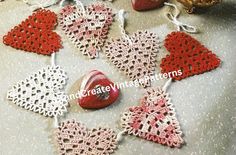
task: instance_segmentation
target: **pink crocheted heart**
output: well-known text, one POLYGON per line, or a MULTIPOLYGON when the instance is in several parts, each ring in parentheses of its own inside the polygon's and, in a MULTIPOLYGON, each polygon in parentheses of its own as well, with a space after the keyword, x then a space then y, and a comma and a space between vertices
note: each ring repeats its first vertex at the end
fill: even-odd
POLYGON ((90 58, 94 58, 98 56, 98 52, 101 48, 103 45, 108 33, 109 27, 111 25, 113 18, 112 10, 110 8, 106 7, 102 4, 94 4, 85 8, 85 11, 78 6, 67 6, 62 9, 59 16, 59 23, 62 28, 62 29, 69 38, 83 54, 88 56, 90 58))
POLYGON ((74 120, 67 120, 69 121, 62 122, 58 128, 57 133, 57 140, 59 144, 59 149, 60 155, 108 155, 113 152, 116 147, 117 147, 116 136, 115 132, 109 128, 97 128, 89 130, 85 126, 80 123, 79 123, 74 120))
POLYGON ((150 89, 141 101, 141 106, 132 107, 127 110, 122 116, 121 121, 122 126, 128 134, 133 135, 158 143, 172 147, 180 147, 183 142, 183 140, 181 137, 182 132, 181 132, 179 124, 175 115, 174 109, 172 104, 171 104, 167 94, 161 89, 153 90, 155 89, 150 89))
POLYGON ((152 76, 156 66, 156 58, 160 47, 159 44, 159 38, 153 33, 146 31, 138 31, 131 36, 129 37, 131 42, 125 38, 125 37, 114 40, 109 41, 105 47, 105 52, 108 59, 121 71, 125 72, 126 75, 132 80, 138 80, 141 85, 145 87, 150 86, 150 80, 145 80, 145 77, 149 77, 152 76), (141 80, 144 82, 140 82, 141 80))

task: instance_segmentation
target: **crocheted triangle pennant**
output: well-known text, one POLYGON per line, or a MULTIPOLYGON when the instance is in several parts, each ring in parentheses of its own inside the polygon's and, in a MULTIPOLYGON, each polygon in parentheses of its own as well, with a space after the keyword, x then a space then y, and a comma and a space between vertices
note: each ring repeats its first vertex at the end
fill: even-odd
POLYGON ((30 52, 32 52, 45 55, 49 55, 54 52, 56 52, 62 47, 61 45, 61 41, 60 36, 56 33, 52 31, 55 27, 57 23, 57 17, 55 13, 48 10, 42 9, 34 13, 30 16, 27 19, 17 26, 14 27, 8 34, 3 37, 3 43, 14 48, 30 52))
POLYGON ((208 71, 212 70, 216 68, 220 65, 221 61, 217 56, 205 47, 199 42, 198 41, 187 34, 183 32, 173 32, 167 36, 165 40, 165 45, 166 49, 170 52, 170 55, 168 55, 164 58, 162 60, 161 64, 162 72, 165 73, 173 71, 181 70, 182 71, 182 75, 174 77, 172 79, 179 80, 195 75, 201 74, 208 71))
POLYGON ((129 108, 126 112, 123 113, 121 120, 121 124, 124 129, 128 134, 133 135, 158 143, 172 147, 180 147, 183 142, 184 142, 181 136, 182 134, 177 117, 176 119, 174 108, 167 93, 166 93, 161 89, 159 88, 155 90, 150 88, 141 100, 141 105, 139 106, 129 108))
POLYGON ((17 105, 27 110, 33 111, 33 112, 41 114, 45 116, 53 117, 56 116, 63 115, 63 113, 67 111, 66 107, 68 104, 67 99, 65 93, 61 91, 66 83, 67 76, 66 75, 65 71, 63 70, 58 66, 48 66, 44 68, 43 68, 37 72, 31 75, 27 78, 24 80, 19 82, 10 89, 7 94, 7 98, 11 101, 12 101, 17 105))
POLYGON ((109 27, 112 23, 113 19, 112 9, 111 9, 107 7, 102 4, 93 4, 88 6, 85 10, 78 6, 67 6, 62 9, 59 16, 59 23, 62 28, 62 29, 69 38, 76 46, 81 53, 82 51, 82 54, 86 55, 90 58, 94 58, 98 56, 98 51, 100 50, 104 43, 108 33, 109 27))
MULTIPOLYGON (((156 58, 160 47, 159 44, 159 38, 153 33, 146 31, 139 31, 130 36, 130 39, 132 43, 128 43, 130 42, 125 37, 114 40, 109 41, 105 47, 105 53, 108 59, 121 71, 125 72, 126 75, 132 80, 136 80, 145 79, 145 77, 153 75, 153 71, 155 70, 156 64, 156 58)), ((145 80, 139 83, 145 87, 150 86, 150 80, 145 80)))
POLYGON ((82 124, 73 120, 67 120, 69 121, 62 122, 58 128, 56 133, 57 135, 57 139, 59 146, 59 154, 62 155, 77 155, 75 154, 82 155, 108 155, 114 152, 114 151, 117 147, 116 136, 115 132, 109 128, 99 128, 89 129, 87 128, 82 124))

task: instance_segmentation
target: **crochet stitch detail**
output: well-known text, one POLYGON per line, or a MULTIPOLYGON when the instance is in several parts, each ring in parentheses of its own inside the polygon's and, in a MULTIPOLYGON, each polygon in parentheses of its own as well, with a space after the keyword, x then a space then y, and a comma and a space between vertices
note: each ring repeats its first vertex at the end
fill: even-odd
POLYGON ((181 80, 188 77, 195 75, 201 74, 208 71, 212 70, 216 68, 220 65, 221 61, 217 56, 205 47, 199 42, 195 39, 193 38, 189 35, 183 32, 172 32, 171 34, 167 35, 167 36, 165 40, 165 45, 166 49, 170 52, 170 55, 168 55, 164 58, 163 58, 161 63, 162 73, 166 73, 174 71, 181 70, 182 71, 182 75, 173 77, 172 78, 176 80, 181 80))
POLYGON ((76 46, 80 52, 84 55, 88 56, 90 58, 96 58, 98 55, 98 51, 100 51, 104 43, 108 33, 109 27, 112 23, 113 19, 112 9, 105 6, 106 5, 100 4, 93 4, 85 8, 85 12, 84 13, 80 6, 67 6, 62 9, 59 15, 59 23, 62 28, 62 29, 69 38, 76 46))
POLYGON ((150 88, 147 92, 144 96, 141 101, 141 105, 139 106, 129 108, 126 112, 123 113, 121 120, 121 124, 124 129, 128 134, 133 135, 158 143, 172 147, 180 147, 183 142, 184 142, 181 136, 182 134, 179 124, 178 120, 177 120, 174 108, 167 93, 166 93, 161 89, 159 88, 155 90, 150 88))
MULTIPOLYGON (((157 54, 159 51, 160 46, 159 45, 159 38, 153 33, 146 31, 138 31, 131 36, 129 37, 132 43, 130 44, 129 40, 123 37, 115 40, 113 39, 106 44, 105 49, 105 53, 107 57, 118 69, 126 74, 132 81, 143 79, 146 77, 152 76, 156 66, 156 62, 157 54)), ((143 82, 139 82, 142 86, 146 87, 151 85, 150 80, 144 80, 143 82)))
POLYGON ((30 16, 24 21, 22 21, 19 25, 14 27, 8 34, 3 37, 3 43, 14 48, 30 52, 32 52, 45 55, 49 55, 53 53, 53 52, 57 52, 62 47, 61 44, 61 40, 60 36, 56 33, 51 31, 55 28, 55 27, 57 23, 57 17, 55 13, 48 10, 42 9, 34 13, 30 16))
POLYGON ((61 91, 66 83, 67 76, 66 75, 65 71, 63 70, 58 66, 48 66, 44 68, 43 68, 37 72, 31 75, 27 78, 24 80, 19 82, 10 89, 7 94, 7 98, 14 103, 19 106, 27 110, 33 111, 33 112, 41 114, 45 116, 52 117, 56 116, 63 115, 63 113, 67 111, 66 105, 67 106, 68 104, 67 99, 65 93, 61 91))
POLYGON ((82 124, 73 120, 69 120, 61 123, 57 130, 56 135, 57 133, 57 141, 59 145, 59 154, 62 155, 77 155, 75 154, 82 155, 108 155, 114 152, 114 151, 117 147, 116 136, 115 132, 109 128, 101 128, 88 129, 82 124))

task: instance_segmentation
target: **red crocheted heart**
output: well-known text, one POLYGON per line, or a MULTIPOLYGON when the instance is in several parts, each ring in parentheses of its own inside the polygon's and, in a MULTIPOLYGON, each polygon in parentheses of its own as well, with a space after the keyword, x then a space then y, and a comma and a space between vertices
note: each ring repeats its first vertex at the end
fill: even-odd
POLYGON ((133 135, 158 143, 172 147, 180 147, 183 142, 184 142, 181 136, 182 134, 177 117, 176 119, 174 108, 167 93, 165 93, 162 89, 151 89, 147 91, 146 95, 142 98, 141 102, 141 106, 132 107, 127 110, 122 116, 121 120, 121 124, 124 129, 128 134, 133 135))
POLYGON ((3 40, 4 44, 8 45, 14 48, 30 52, 32 52, 45 55, 49 55, 54 52, 56 52, 62 47, 61 45, 61 41, 60 37, 57 33, 53 32, 52 31, 56 25, 57 23, 57 17, 55 13, 48 10, 41 9, 43 10, 39 10, 31 15, 27 19, 17 26, 14 27, 8 34, 3 37, 3 40))
POLYGON ((161 63, 162 73, 164 73, 181 70, 182 71, 182 75, 178 76, 172 78, 176 80, 181 80, 188 77, 195 75, 201 74, 208 71, 212 70, 216 68, 220 65, 221 60, 213 53, 201 44, 200 42, 183 32, 173 32, 167 36, 165 40, 165 45, 166 49, 170 52, 170 55, 168 55, 164 58, 163 58, 161 63))

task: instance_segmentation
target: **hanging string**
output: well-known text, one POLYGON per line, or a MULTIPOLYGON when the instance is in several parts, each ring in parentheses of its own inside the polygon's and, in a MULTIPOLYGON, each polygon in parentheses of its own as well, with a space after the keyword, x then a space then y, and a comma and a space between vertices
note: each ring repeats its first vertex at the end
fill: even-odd
POLYGON ((121 142, 122 141, 124 136, 123 136, 126 132, 127 131, 122 131, 118 133, 117 136, 116 140, 117 142, 121 142))
MULTIPOLYGON (((73 0, 75 3, 77 5, 82 9, 83 15, 86 15, 86 11, 84 6, 82 2, 79 0, 73 0)), ((62 1, 58 4, 62 7, 63 7, 65 2, 68 0, 60 0, 62 1)))
POLYGON ((166 92, 172 81, 172 78, 169 78, 167 82, 165 84, 162 89, 165 93, 166 92))
POLYGON ((197 29, 195 27, 181 22, 177 19, 180 13, 180 12, 177 7, 176 5, 169 3, 165 2, 164 5, 169 6, 174 8, 174 10, 175 11, 166 13, 166 15, 167 19, 177 26, 178 31, 181 31, 182 30, 189 33, 197 33, 197 29))
POLYGON ((55 58, 56 60, 56 53, 54 51, 51 55, 51 66, 55 66, 56 65, 55 60, 56 62, 55 58))
POLYGON ((50 4, 49 2, 51 2, 49 0, 45 0, 43 1, 45 2, 41 3, 37 0, 35 3, 37 4, 32 4, 28 1, 30 0, 23 0, 23 2, 30 6, 31 10, 35 11, 36 10, 42 8, 43 9, 50 6, 57 4, 58 0, 53 0, 53 3, 50 4))
POLYGON ((130 38, 126 33, 125 30, 125 17, 124 16, 125 12, 123 9, 119 11, 118 14, 118 19, 120 23, 119 27, 120 27, 122 35, 123 35, 123 37, 129 41, 129 44, 132 44, 132 40, 130 38))
POLYGON ((55 116, 54 117, 54 127, 57 128, 58 128, 59 124, 58 117, 57 115, 55 116))

